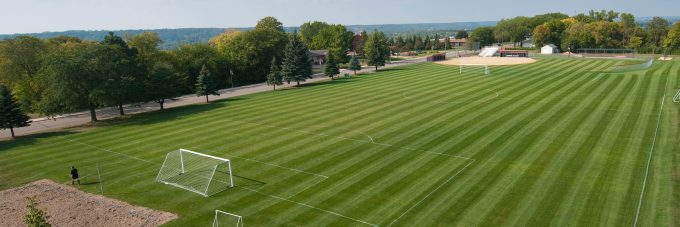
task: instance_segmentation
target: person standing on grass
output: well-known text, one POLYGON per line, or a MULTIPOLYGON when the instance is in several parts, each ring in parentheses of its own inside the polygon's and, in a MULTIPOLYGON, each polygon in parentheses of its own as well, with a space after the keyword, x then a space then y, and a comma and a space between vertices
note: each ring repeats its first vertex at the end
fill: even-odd
POLYGON ((77 168, 74 166, 73 165, 70 173, 72 180, 72 185, 73 185, 77 182, 79 186, 80 184, 80 182, 77 168))

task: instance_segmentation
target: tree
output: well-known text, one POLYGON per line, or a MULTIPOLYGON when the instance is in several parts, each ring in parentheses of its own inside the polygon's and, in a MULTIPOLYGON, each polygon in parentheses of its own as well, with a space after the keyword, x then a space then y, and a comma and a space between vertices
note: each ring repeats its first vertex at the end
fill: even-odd
POLYGON ((664 47, 670 50, 680 48, 680 22, 676 22, 670 29, 667 36, 664 41, 664 47))
POLYGON ((31 122, 30 117, 24 113, 16 99, 11 92, 10 89, 3 85, 0 85, 0 129, 10 129, 12 139, 15 137, 14 128, 23 127, 29 126, 31 122))
POLYGON ((118 65, 116 61, 110 59, 120 59, 126 54, 120 51, 120 49, 112 45, 102 45, 90 42, 78 43, 80 44, 64 45, 51 52, 46 58, 45 66, 41 71, 46 75, 45 82, 48 86, 40 104, 51 107, 43 109, 43 114, 50 115, 57 113, 62 113, 68 111, 76 111, 84 109, 89 109, 92 122, 97 121, 95 109, 102 106, 107 103, 108 95, 108 83, 103 83, 103 81, 107 81, 118 65))
POLYGON ((146 99, 157 103, 160 105, 160 109, 163 110, 164 108, 164 101, 181 95, 181 87, 182 85, 180 76, 175 72, 171 65, 163 62, 157 62, 153 67, 149 74, 149 78, 146 86, 147 90, 146 99))
POLYGON ((350 61, 350 64, 348 68, 349 70, 353 70, 355 76, 357 73, 357 71, 362 69, 362 67, 357 57, 355 56, 353 56, 350 61))
POLYGON ((313 42, 314 38, 318 35, 320 31, 330 26, 330 25, 324 22, 316 21, 312 21, 314 22, 307 22, 301 25, 300 27, 299 34, 302 41, 304 43, 309 47, 313 49, 313 42))
POLYGON ((347 30, 345 26, 339 24, 335 25, 329 25, 322 27, 314 37, 312 37, 312 43, 308 47, 311 49, 325 49, 333 53, 334 56, 337 63, 347 63, 349 59, 348 60, 347 54, 348 50, 352 47, 352 43, 353 33, 347 30))
POLYGON ((44 63, 43 55, 47 53, 50 48, 49 44, 43 40, 37 38, 26 36, 21 36, 14 38, 0 41, 0 81, 13 89, 15 94, 20 102, 25 111, 37 111, 38 105, 44 91, 44 84, 39 73, 44 63))
POLYGON ((494 29, 491 27, 479 27, 472 31, 472 32, 469 36, 470 41, 473 42, 479 42, 481 47, 482 46, 487 46, 492 44, 495 42, 494 35, 494 29))
POLYGON ((533 30, 532 35, 532 40, 535 46, 540 47, 544 45, 549 42, 550 36, 550 31, 547 27, 543 25, 539 25, 533 30))
POLYGON ((218 53, 216 49, 206 44, 196 44, 192 45, 183 45, 171 52, 173 57, 172 60, 173 67, 182 79, 183 84, 181 92, 184 93, 195 93, 195 84, 198 76, 203 66, 206 66, 210 72, 212 72, 215 77, 223 79, 226 81, 226 71, 217 69, 221 62, 218 53))
POLYGON ((244 32, 233 30, 229 30, 210 40, 210 45, 214 46, 219 57, 216 62, 224 60, 225 64, 217 64, 210 68, 211 72, 219 71, 218 78, 229 76, 230 83, 245 84, 260 83, 266 81, 269 70, 269 64, 272 58, 283 59, 283 51, 288 41, 288 37, 284 31, 281 23, 273 17, 267 17, 260 20, 253 30, 244 32), (235 72, 233 77, 229 72, 235 72))
POLYGON ((139 96, 142 90, 144 70, 138 66, 136 57, 138 52, 136 48, 130 48, 125 41, 121 37, 116 35, 112 32, 109 32, 100 43, 102 45, 109 45, 113 48, 107 48, 102 50, 114 52, 121 52, 125 54, 111 53, 107 53, 108 61, 115 65, 102 72, 107 74, 105 82, 107 91, 105 97, 107 104, 117 105, 119 110, 120 115, 124 115, 123 104, 143 100, 143 96, 139 96))
POLYGON ((213 77, 207 67, 204 65, 201 70, 198 77, 197 76, 197 81, 195 85, 196 87, 196 95, 200 97, 201 96, 205 96, 206 100, 206 103, 209 103, 209 95, 214 95, 219 96, 218 90, 213 77))
POLYGON ((461 30, 457 31, 457 32, 455 36, 456 40, 457 39, 469 38, 467 37, 469 36, 467 31, 465 30, 461 30))
POLYGON ((273 90, 275 90, 277 85, 283 85, 283 83, 280 71, 275 57, 274 57, 271 62, 270 70, 269 73, 267 77, 267 85, 269 85, 273 86, 273 90))
POLYGON ((278 21, 275 17, 268 16, 263 18, 258 21, 255 27, 256 30, 266 30, 270 29, 279 32, 284 32, 283 25, 282 23, 278 21))
POLYGON ((299 86, 301 81, 304 81, 307 79, 312 78, 312 61, 309 55, 309 50, 306 46, 301 40, 297 32, 293 32, 290 36, 289 41, 284 51, 284 56, 281 73, 283 79, 288 83, 295 81, 299 86))
POLYGON ((650 43, 656 47, 660 47, 661 43, 668 32, 668 27, 669 23, 666 19, 659 17, 653 17, 652 19, 646 26, 647 31, 650 38, 650 43))
POLYGON ((326 59, 324 74, 332 79, 334 78, 334 76, 340 73, 339 68, 335 60, 334 54, 332 52, 328 52, 327 57, 327 61, 326 59))
POLYGON ((385 42, 385 34, 376 30, 370 34, 365 44, 364 51, 366 58, 368 61, 368 65, 375 66, 375 70, 377 71, 379 66, 384 66, 386 61, 386 56, 390 53, 385 42))
POLYGON ((37 203, 35 200, 35 197, 27 197, 27 206, 28 213, 24 217, 24 223, 29 227, 49 227, 52 225, 47 220, 51 217, 46 214, 46 212, 38 208, 37 203))
POLYGON ((159 37, 158 33, 152 32, 143 32, 137 35, 125 35, 126 41, 130 48, 134 48, 138 51, 137 57, 139 62, 143 63, 144 65, 150 69, 154 67, 156 63, 161 61, 168 60, 168 56, 164 52, 160 51, 159 47, 163 42, 159 37))
POLYGON ((530 18, 521 16, 510 19, 503 19, 499 21, 496 27, 497 33, 496 31, 497 38, 504 42, 507 39, 512 42, 515 47, 517 43, 520 43, 520 47, 522 44, 522 42, 528 34, 529 35, 532 31, 529 26, 530 18))

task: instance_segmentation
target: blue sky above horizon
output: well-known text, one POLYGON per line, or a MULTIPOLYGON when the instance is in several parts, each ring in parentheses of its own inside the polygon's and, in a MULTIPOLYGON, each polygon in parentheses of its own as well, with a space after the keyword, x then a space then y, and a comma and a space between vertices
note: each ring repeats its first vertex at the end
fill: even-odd
POLYGON ((679 16, 680 1, 676 0, 574 0, 570 1, 560 0, 487 0, 467 1, 423 0, 416 1, 404 0, 115 0, 0 0, 2 6, 0 16, 0 34, 26 33, 73 30, 102 30, 215 27, 221 28, 254 26, 257 20, 265 16, 275 16, 287 26, 298 26, 305 22, 315 20, 352 25, 357 24, 439 23, 438 22, 492 21, 521 15, 528 16, 550 12, 561 12, 571 15, 594 9, 605 9, 632 13, 638 17, 655 16, 679 16))

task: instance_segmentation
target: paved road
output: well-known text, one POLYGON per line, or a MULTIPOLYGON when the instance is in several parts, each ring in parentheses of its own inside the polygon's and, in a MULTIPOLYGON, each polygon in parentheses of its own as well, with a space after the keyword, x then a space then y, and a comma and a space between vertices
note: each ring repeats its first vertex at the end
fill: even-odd
MULTIPOLYGON (((40 118, 33 119, 31 126, 14 129, 16 136, 28 135, 82 125, 90 122, 90 115, 88 111, 56 116, 54 119, 40 118)), ((244 95, 273 90, 272 88, 264 83, 256 84, 220 90, 220 96, 209 96, 210 100, 219 100, 244 95)), ((166 100, 164 108, 170 108, 205 102, 205 97, 198 97, 194 95, 186 95, 173 100, 166 100)), ((139 105, 130 105, 124 106, 125 113, 129 115, 157 110, 161 109, 158 104, 152 102, 139 105)), ((117 107, 108 107, 95 110, 99 120, 111 119, 119 116, 117 107)), ((425 57, 397 61, 387 64, 384 68, 410 64, 427 61, 425 57)), ((316 74, 313 79, 309 79, 301 84, 311 83, 330 79, 322 74, 316 74)), ((0 140, 10 138, 10 134, 9 130, 0 130, 0 140)), ((365 67, 360 73, 370 73, 375 71, 373 67, 365 67)), ((347 70, 342 70, 340 74, 351 73, 347 70)))

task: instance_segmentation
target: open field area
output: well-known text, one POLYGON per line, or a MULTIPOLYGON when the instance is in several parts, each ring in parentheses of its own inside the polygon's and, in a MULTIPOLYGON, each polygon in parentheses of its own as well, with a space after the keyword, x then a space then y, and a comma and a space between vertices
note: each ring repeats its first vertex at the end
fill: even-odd
POLYGON ((97 195, 103 189, 104 195, 136 205, 178 214, 179 218, 169 222, 168 226, 207 226, 212 223, 215 208, 244 216, 245 226, 549 226, 644 226, 680 226, 680 105, 672 101, 680 85, 680 61, 657 61, 649 70, 615 74, 601 73, 621 62, 617 60, 543 58, 532 64, 492 67, 490 76, 473 70, 459 75, 459 67, 432 63, 419 63, 346 79, 316 83, 299 88, 247 95, 211 103, 181 107, 104 122, 94 129, 56 132, 0 142, 0 189, 7 189, 45 178, 61 183, 69 182, 68 172, 72 164, 78 166, 84 184, 80 189, 97 195), (236 187, 207 198, 191 192, 155 182, 156 175, 167 153, 180 147, 229 159, 233 162, 236 187), (97 164, 100 168, 103 186, 98 183, 97 164))

